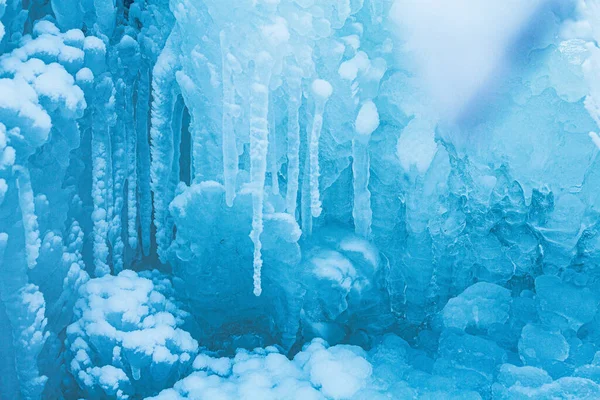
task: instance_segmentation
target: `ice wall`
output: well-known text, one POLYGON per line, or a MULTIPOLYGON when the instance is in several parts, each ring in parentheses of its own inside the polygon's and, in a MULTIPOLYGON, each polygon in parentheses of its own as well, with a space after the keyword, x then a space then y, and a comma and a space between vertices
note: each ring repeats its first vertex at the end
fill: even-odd
POLYGON ((595 0, 490 3, 482 0, 439 1, 379 0, 234 0, 0 1, 0 397, 13 399, 108 398, 209 398, 218 392, 226 398, 507 398, 598 397, 598 228, 600 90, 598 86, 600 4, 595 0))

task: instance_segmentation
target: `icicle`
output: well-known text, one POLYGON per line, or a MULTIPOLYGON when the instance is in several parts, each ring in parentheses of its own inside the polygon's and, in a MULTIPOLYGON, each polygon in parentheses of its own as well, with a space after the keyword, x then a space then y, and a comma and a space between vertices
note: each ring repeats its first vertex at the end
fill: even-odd
POLYGON ((143 131, 147 138, 148 90, 148 79, 146 67, 142 65, 136 91, 137 100, 135 106, 135 119, 133 128, 129 127, 126 132, 126 157, 127 179, 127 240, 129 247, 133 250, 137 249, 138 243, 137 214, 138 207, 137 206, 137 164, 138 158, 137 153, 138 131, 143 131))
POLYGON ((206 166, 202 164, 204 160, 202 156, 203 149, 204 143, 205 145, 207 135, 209 135, 207 128, 203 124, 198 127, 192 127, 193 119, 192 120, 190 128, 192 133, 192 162, 194 166, 194 179, 200 181, 204 180, 204 174, 206 170, 206 166))
POLYGON ((105 105, 102 101, 108 101, 108 91, 112 90, 112 83, 107 76, 101 83, 97 85, 96 90, 100 90, 105 97, 99 97, 100 104, 93 110, 92 133, 92 195, 94 210, 92 216, 93 224, 93 246, 95 273, 96 276, 103 276, 110 273, 110 268, 107 263, 109 250, 107 244, 108 235, 107 208, 108 165, 109 161, 107 145, 108 127, 106 123, 106 117, 104 110, 105 105))
POLYGON ((194 182, 195 176, 195 172, 194 149, 194 135, 193 120, 192 115, 188 113, 189 122, 188 126, 188 130, 190 138, 190 145, 188 150, 189 152, 189 158, 190 162, 189 169, 190 183, 194 182))
POLYGON ((128 168, 133 171, 133 175, 129 175, 130 183, 129 191, 128 195, 130 200, 128 214, 129 219, 128 224, 130 245, 133 249, 137 242, 137 214, 136 189, 139 190, 139 208, 141 231, 141 238, 143 254, 148 256, 150 249, 150 243, 152 216, 152 201, 150 183, 150 150, 148 140, 148 119, 150 95, 149 84, 149 69, 145 62, 140 73, 140 79, 138 84, 138 88, 136 110, 136 126, 137 138, 136 142, 137 148, 137 165, 132 157, 128 168), (136 174, 136 166, 139 172, 136 174))
POLYGON ((356 234, 364 237, 368 237, 371 229, 372 213, 370 203, 370 192, 368 189, 370 161, 368 151, 368 143, 355 139, 352 143, 352 151, 353 161, 352 165, 354 198, 353 210, 352 214, 354 219, 355 230, 356 234))
POLYGON ((269 96, 268 84, 270 72, 270 56, 263 52, 259 57, 256 67, 257 73, 268 75, 258 79, 251 85, 250 104, 250 171, 253 196, 253 208, 252 229, 250 237, 254 245, 254 259, 253 264, 254 270, 253 279, 255 296, 260 296, 262 291, 261 282, 261 271, 263 262, 261 252, 262 244, 260 240, 260 236, 263 230, 263 214, 264 188, 267 165, 267 153, 269 137, 268 124, 269 96))
MULTIPOLYGON (((132 129, 127 129, 127 161, 127 207, 127 229, 128 243, 131 249, 135 250, 138 244, 137 229, 137 170, 136 166, 137 160, 137 132, 132 129)), ((147 101, 147 97, 146 99, 141 99, 141 101, 147 101)), ((137 105, 137 109, 139 110, 139 105, 137 105)), ((138 96, 138 104, 140 100, 138 96)))
POLYGON ((271 110, 269 112, 269 128, 270 134, 268 151, 268 155, 269 171, 271 175, 271 192, 275 195, 279 195, 279 185, 278 174, 279 170, 278 166, 277 149, 277 135, 275 117, 274 102, 270 101, 271 110))
POLYGON ((166 262, 167 251, 172 239, 172 229, 169 231, 169 213, 168 206, 173 196, 171 181, 174 157, 172 122, 173 120, 175 85, 175 73, 177 66, 177 57, 172 48, 173 44, 169 41, 158 59, 153 72, 152 97, 151 152, 152 157, 151 168, 151 188, 154 195, 154 222, 156 229, 157 252, 161 261, 166 262))
POLYGON ((298 69, 287 81, 289 88, 288 117, 288 146, 287 150, 288 170, 286 201, 286 209, 289 214, 294 215, 296 210, 299 180, 300 135, 299 114, 299 110, 302 100, 301 98, 302 94, 300 70, 298 69))
POLYGON ((106 168, 106 146, 96 137, 100 134, 93 131, 93 152, 93 173, 92 194, 94 206, 94 210, 92 217, 94 226, 93 231, 93 247, 95 271, 95 276, 102 276, 109 273, 111 268, 107 265, 108 249, 106 241, 107 237, 108 225, 106 220, 105 189, 106 184, 105 180, 106 168))
POLYGON ((123 269, 124 245, 122 238, 123 231, 122 222, 122 212, 124 204, 124 194, 125 176, 127 169, 127 132, 133 123, 131 117, 132 109, 129 104, 131 100, 132 95, 131 91, 123 81, 119 80, 117 84, 119 91, 117 99, 119 109, 125 110, 123 121, 115 126, 112 147, 113 156, 114 204, 114 211, 110 231, 110 242, 112 243, 113 255, 113 264, 114 272, 117 273, 123 269))
POLYGON ((25 236, 27 264, 30 269, 35 268, 41 244, 38 227, 37 217, 35 214, 34 197, 30 178, 29 169, 22 167, 14 167, 16 174, 16 182, 18 190, 19 206, 21 210, 23 227, 25 236))
POLYGON ((4 261, 4 256, 7 245, 8 239, 8 234, 4 232, 0 232, 0 260, 4 261))
POLYGON ((370 198, 371 194, 368 188, 370 173, 370 162, 368 150, 369 139, 372 133, 376 130, 379 125, 379 117, 377 109, 374 103, 369 100, 364 103, 358 113, 355 124, 356 134, 352 144, 353 164, 352 162, 353 178, 354 202, 352 211, 355 227, 355 232, 364 237, 369 237, 371 230, 372 214, 370 198))
POLYGON ((322 210, 319 191, 319 143, 323 122, 323 116, 325 105, 331 95, 333 90, 331 84, 325 80, 317 79, 312 83, 312 91, 315 97, 315 110, 311 132, 309 140, 310 179, 311 215, 316 218, 320 216, 322 210))
POLYGON ((237 112, 238 107, 235 102, 235 89, 233 83, 233 74, 232 65, 236 65, 237 61, 233 55, 229 53, 224 30, 220 36, 221 46, 223 54, 222 61, 223 101, 222 130, 223 144, 222 144, 224 172, 224 179, 226 194, 226 202, 229 207, 233 206, 236 188, 236 182, 238 171, 238 154, 236 144, 236 139, 234 125, 234 117, 237 112))
POLYGON ((310 185, 310 156, 308 150, 309 149, 305 149, 305 157, 304 168, 302 177, 301 200, 301 208, 302 230, 303 235, 308 236, 312 235, 312 221, 311 208, 310 185))
MULTIPOLYGON (((177 97, 174 92, 173 98, 177 98, 177 101, 173 102, 173 110, 171 114, 171 127, 173 144, 172 145, 173 153, 171 165, 171 172, 169 184, 169 193, 173 194, 180 181, 180 159, 183 115, 184 114, 185 104, 181 96, 177 97)), ((173 227, 173 221, 168 217, 166 228, 168 231, 172 231, 173 227)))

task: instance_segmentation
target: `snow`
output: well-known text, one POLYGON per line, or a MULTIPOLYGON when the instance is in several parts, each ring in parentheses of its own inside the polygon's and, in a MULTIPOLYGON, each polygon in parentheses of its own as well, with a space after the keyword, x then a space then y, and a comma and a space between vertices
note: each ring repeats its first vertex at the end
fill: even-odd
POLYGON ((67 342, 70 371, 82 387, 92 391, 97 386, 107 395, 113 395, 119 389, 124 395, 147 394, 176 380, 180 371, 185 370, 198 350, 198 345, 188 332, 179 329, 189 315, 180 310, 172 297, 173 291, 170 283, 156 271, 139 275, 132 271, 123 271, 117 276, 108 276, 90 280, 80 288, 81 297, 75 306, 75 322, 67 328, 67 342), (95 343, 94 347, 88 347, 89 342, 95 343), (111 366, 111 359, 118 364, 111 366))
POLYGON ((355 346, 340 346, 330 347, 323 341, 315 340, 294 357, 291 361, 275 349, 257 349, 252 352, 240 350, 233 359, 216 359, 206 355, 199 355, 197 359, 202 358, 202 362, 194 363, 195 372, 175 384, 173 388, 165 390, 151 399, 185 399, 189 398, 208 399, 220 398, 227 399, 245 398, 252 399, 337 399, 350 398, 365 386, 372 372, 371 365, 366 359, 366 353, 355 346))

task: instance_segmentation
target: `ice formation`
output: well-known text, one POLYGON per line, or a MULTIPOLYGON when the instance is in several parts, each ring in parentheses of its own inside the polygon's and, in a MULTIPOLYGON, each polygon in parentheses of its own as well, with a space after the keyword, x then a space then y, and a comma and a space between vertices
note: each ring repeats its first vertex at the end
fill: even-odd
POLYGON ((173 299, 173 291, 170 281, 164 278, 155 270, 137 274, 132 271, 123 271, 117 276, 106 276, 88 281, 80 290, 80 299, 74 306, 75 322, 66 328, 66 366, 82 392, 67 393, 67 397, 106 398, 124 399, 143 396, 170 385, 187 369, 198 350, 198 344, 189 333, 181 328, 189 314, 182 311, 173 299))
POLYGON ((600 0, 455 0, 98 0, 0 1, 0 399, 556 399, 600 399, 600 224, 600 0))

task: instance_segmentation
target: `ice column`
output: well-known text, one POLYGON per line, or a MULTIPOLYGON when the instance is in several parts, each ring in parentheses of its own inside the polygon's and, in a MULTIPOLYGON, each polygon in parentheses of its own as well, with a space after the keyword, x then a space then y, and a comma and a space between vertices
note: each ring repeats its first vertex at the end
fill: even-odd
POLYGON ((333 91, 331 84, 325 80, 317 79, 312 83, 312 91, 315 97, 315 110, 312 127, 309 140, 310 184, 311 215, 316 218, 320 216, 322 210, 319 191, 319 143, 323 122, 323 115, 326 103, 333 91))
POLYGON ((175 71, 178 66, 177 56, 172 50, 172 43, 170 39, 159 57, 154 68, 152 88, 153 92, 151 139, 152 143, 151 150, 152 154, 151 171, 151 187, 154 194, 154 223, 156 227, 156 238, 158 255, 162 261, 166 261, 166 253, 172 238, 172 233, 169 229, 169 213, 168 206, 172 198, 171 180, 174 156, 172 122, 174 107, 175 71))
POLYGON ((299 181, 300 136, 299 111, 302 101, 301 74, 301 70, 295 67, 287 79, 287 84, 289 93, 288 110, 288 144, 287 150, 288 170, 286 200, 286 211, 294 217, 296 209, 299 181))
POLYGON ((23 167, 14 167, 17 177, 16 181, 19 195, 19 206, 21 210, 23 223, 23 227, 25 235, 27 264, 30 269, 35 267, 39 253, 41 242, 39 235, 38 225, 34 207, 34 199, 29 170, 23 167))
POLYGON ((222 61, 223 97, 223 111, 222 122, 224 179, 226 194, 226 202, 229 207, 233 206, 233 201, 235 197, 236 185, 236 180, 238 172, 238 154, 236 144, 236 138, 234 126, 234 119, 236 114, 239 114, 239 107, 235 102, 235 90, 233 82, 233 70, 236 66, 239 71, 239 63, 233 55, 229 51, 227 44, 226 32, 222 31, 220 36, 221 48, 223 54, 222 61))
POLYGON ((358 113, 355 124, 356 134, 353 140, 352 145, 353 165, 352 163, 353 177, 353 188, 354 194, 353 215, 356 233, 364 237, 368 237, 371 231, 372 214, 370 198, 371 196, 368 186, 370 173, 370 162, 368 150, 369 139, 372 133, 376 130, 379 125, 379 117, 377 109, 374 103, 370 100, 363 103, 358 113))
POLYGON ((92 176, 92 195, 94 207, 92 218, 94 224, 93 233, 93 245, 95 276, 102 276, 110 273, 108 262, 109 249, 107 244, 109 227, 108 222, 108 193, 112 190, 109 177, 110 172, 109 167, 110 158, 109 149, 109 133, 110 128, 107 122, 110 102, 114 94, 112 79, 106 77, 96 85, 96 100, 99 104, 94 107, 92 118, 92 155, 93 159, 92 176))
MULTIPOLYGON (((148 139, 148 117, 150 100, 150 86, 149 69, 145 61, 140 72, 140 78, 138 84, 138 91, 136 109, 137 162, 137 164, 130 165, 132 169, 136 167, 141 171, 150 171, 150 151, 148 139)), ((150 174, 146 173, 140 173, 138 182, 139 186, 139 208, 141 231, 142 250, 144 255, 148 255, 150 250, 150 244, 152 217, 152 203, 150 181, 150 174)), ((135 217, 136 215, 135 202, 131 202, 132 207, 129 213, 129 226, 132 233, 136 232, 135 217)), ((135 199, 136 191, 135 193, 136 182, 134 181, 135 175, 129 175, 131 188, 128 195, 135 199)), ((133 236, 130 233, 130 242, 133 236)))
POLYGON ((260 240, 260 236, 263 230, 263 210, 265 177, 267 165, 268 133, 269 91, 268 87, 272 58, 267 52, 260 52, 256 60, 256 75, 251 85, 250 104, 250 171, 253 196, 253 207, 252 230, 249 236, 254 244, 253 276, 254 288, 253 293, 259 297, 262 291, 261 284, 261 271, 263 262, 261 252, 262 245, 260 240))

